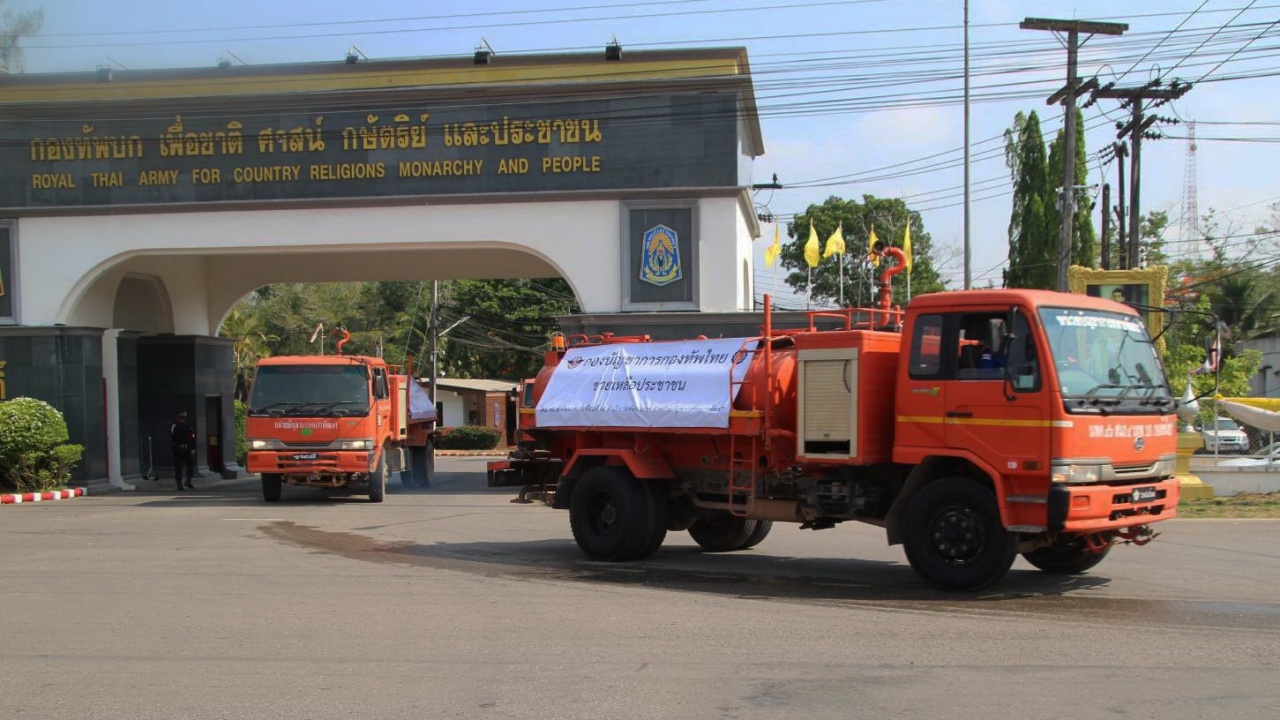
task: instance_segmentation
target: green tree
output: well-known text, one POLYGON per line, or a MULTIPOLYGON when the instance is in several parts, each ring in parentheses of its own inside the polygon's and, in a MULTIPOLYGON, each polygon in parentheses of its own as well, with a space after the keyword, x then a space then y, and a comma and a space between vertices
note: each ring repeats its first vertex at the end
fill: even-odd
MULTIPOLYGON (((1082 267, 1096 267, 1099 259, 1098 241, 1092 219, 1094 206, 1088 189, 1084 187, 1088 179, 1088 159, 1085 147, 1085 125, 1082 113, 1077 113, 1075 140, 1075 163, 1073 189, 1075 211, 1073 215, 1071 263, 1082 267)), ((1061 220, 1061 212, 1056 201, 1057 193, 1053 189, 1060 185, 1063 174, 1063 156, 1065 148, 1065 132, 1060 130, 1050 148, 1047 172, 1047 194, 1041 201, 1047 212, 1048 225, 1056 246, 1061 220)))
POLYGON ((1005 271, 1005 286, 1013 288, 1055 288, 1057 281, 1057 233, 1052 231, 1053 210, 1045 201, 1050 194, 1047 158, 1038 115, 1034 110, 1028 114, 1017 113, 1012 127, 1005 131, 1005 158, 1013 183, 1012 209, 1008 229, 1009 251, 1009 266, 1005 271))
POLYGON ((0 16, 0 69, 9 72, 20 72, 24 68, 23 51, 20 45, 22 38, 37 35, 43 23, 43 9, 16 13, 7 9, 0 16))
POLYGON ((234 393, 235 400, 246 401, 256 362, 270 353, 269 343, 276 336, 268 336, 262 329, 262 318, 253 312, 251 306, 237 305, 225 317, 218 331, 218 336, 234 339, 233 351, 234 393))
POLYGON ((451 282, 442 294, 448 297, 449 305, 441 310, 441 325, 453 328, 441 342, 440 366, 446 376, 515 380, 533 376, 542 365, 542 352, 548 348, 550 334, 558 329, 556 316, 579 312, 579 306, 567 282, 559 278, 543 279, 495 280, 461 280, 451 282))
MULTIPOLYGON (((861 201, 830 196, 822 205, 811 205, 788 225, 789 241, 784 244, 780 258, 783 267, 792 270, 785 281, 798 292, 808 293, 813 301, 823 303, 839 301, 842 288, 846 307, 867 307, 876 305, 876 282, 891 265, 882 262, 877 268, 867 260, 870 234, 874 230, 878 239, 891 246, 901 247, 909 222, 912 248, 912 269, 910 275, 910 294, 915 295, 942 290, 945 285, 933 264, 931 236, 924 228, 920 213, 910 210, 903 200, 864 195, 861 201), (804 257, 804 248, 810 236, 810 221, 819 238, 821 249, 825 254, 827 240, 840 227, 845 245, 843 267, 836 257, 822 259, 811 271, 804 257)), ((893 278, 893 304, 905 305, 909 298, 907 276, 904 271, 893 278)))
MULTIPOLYGON (((1167 265, 1170 259, 1165 249, 1166 245, 1165 234, 1169 225, 1168 211, 1152 211, 1140 220, 1140 256, 1145 265, 1167 265)), ((1113 268, 1121 265, 1112 263, 1113 268)))
MULTIPOLYGON (((333 354, 345 333, 350 335, 341 352, 384 357, 389 364, 406 366, 406 358, 412 355, 414 374, 426 374, 429 357, 430 282, 370 282, 282 284, 263 287, 239 302, 224 321, 221 335, 237 338, 237 379, 245 389, 258 358, 275 355, 333 354)), ((441 283, 440 325, 443 331, 465 316, 469 318, 440 339, 439 366, 445 376, 518 379, 531 375, 541 363, 540 348, 546 345, 548 334, 557 328, 555 316, 577 312, 578 305, 566 281, 556 278, 540 280, 457 281, 441 283)))

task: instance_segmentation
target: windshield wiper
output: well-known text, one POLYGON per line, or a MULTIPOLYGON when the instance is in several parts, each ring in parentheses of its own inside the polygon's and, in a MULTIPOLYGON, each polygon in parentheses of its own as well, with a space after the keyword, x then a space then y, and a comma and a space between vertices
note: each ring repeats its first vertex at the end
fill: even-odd
POLYGON ((287 408, 295 407, 303 403, 296 401, 284 401, 274 403, 261 407, 248 409, 248 414, 252 415, 265 414, 272 414, 271 411, 275 410, 282 411, 287 408))
POLYGON ((321 406, 315 412, 326 412, 342 405, 363 405, 364 401, 347 400, 349 401, 320 401, 307 403, 302 407, 321 406))
MULTIPOLYGON (((1109 401, 1114 398, 1105 398, 1096 396, 1097 391, 1108 389, 1122 389, 1126 392, 1130 387, 1112 383, 1103 383, 1095 386, 1086 392, 1083 397, 1087 398, 1094 404, 1098 404, 1104 401, 1109 401)), ((1123 397, 1124 391, 1113 400, 1118 401, 1120 397, 1123 397)))

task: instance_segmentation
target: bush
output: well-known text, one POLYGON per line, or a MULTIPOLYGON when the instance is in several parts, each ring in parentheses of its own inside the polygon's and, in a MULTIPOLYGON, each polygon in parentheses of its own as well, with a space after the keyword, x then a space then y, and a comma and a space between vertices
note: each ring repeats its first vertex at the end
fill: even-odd
POLYGON ((459 450, 483 450, 496 448, 502 437, 502 433, 497 429, 486 427, 469 425, 465 426, 443 428, 442 433, 435 441, 436 449, 459 450))
POLYGON ((67 427, 61 413, 47 403, 33 398, 20 397, 0 403, 0 471, 18 492, 38 492, 65 487, 70 478, 71 472, 83 456, 83 446, 66 443, 69 438, 67 427))
POLYGON ((239 400, 234 400, 234 410, 235 442, 234 447, 236 463, 241 467, 245 467, 247 460, 246 421, 246 407, 245 403, 239 400))

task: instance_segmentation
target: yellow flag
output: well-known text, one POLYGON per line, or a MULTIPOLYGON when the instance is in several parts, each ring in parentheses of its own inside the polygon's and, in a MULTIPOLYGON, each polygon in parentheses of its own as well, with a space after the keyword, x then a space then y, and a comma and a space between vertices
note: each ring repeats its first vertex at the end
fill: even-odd
POLYGON ((831 257, 833 255, 843 255, 845 252, 845 245, 842 230, 842 221, 835 232, 828 238, 823 258, 831 257))
POLYGON ((782 249, 780 241, 780 224, 775 224, 775 240, 766 248, 764 256, 767 266, 772 267, 779 256, 782 249))
POLYGON ((910 222, 908 222, 904 235, 902 247, 905 258, 905 268, 909 275, 911 271, 913 259, 910 232, 910 222))
POLYGON ((804 249, 804 257, 807 263, 811 268, 818 266, 820 258, 820 248, 818 236, 811 220, 810 223, 810 234, 804 249))
POLYGON ((871 262, 873 266, 878 267, 880 263, 880 258, 874 251, 874 247, 877 242, 879 242, 874 230, 874 225, 872 225, 869 237, 868 250, 868 258, 871 262))

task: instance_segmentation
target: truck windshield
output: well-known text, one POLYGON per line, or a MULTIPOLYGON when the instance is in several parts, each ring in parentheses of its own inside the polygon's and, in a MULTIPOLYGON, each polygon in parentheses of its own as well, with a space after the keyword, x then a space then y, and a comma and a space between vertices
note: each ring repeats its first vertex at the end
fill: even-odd
POLYGON ((1174 400, 1156 351, 1140 319, 1129 314, 1073 308, 1041 308, 1040 314, 1048 339, 1056 370, 1057 381, 1069 409, 1107 409, 1123 404, 1163 411, 1172 408, 1174 400))
POLYGON ((254 415, 327 416, 351 416, 367 414, 370 406, 368 373, 364 365, 265 365, 258 368, 252 387, 247 414, 254 415))

